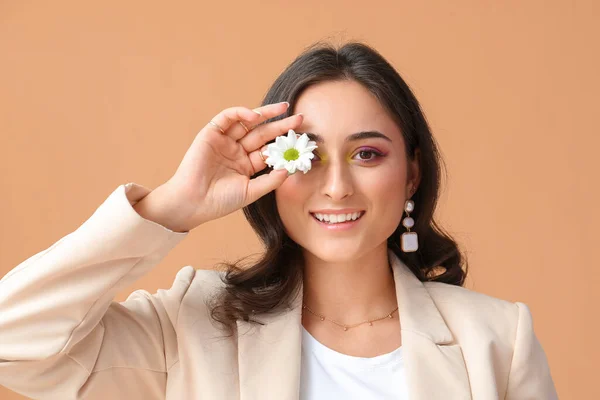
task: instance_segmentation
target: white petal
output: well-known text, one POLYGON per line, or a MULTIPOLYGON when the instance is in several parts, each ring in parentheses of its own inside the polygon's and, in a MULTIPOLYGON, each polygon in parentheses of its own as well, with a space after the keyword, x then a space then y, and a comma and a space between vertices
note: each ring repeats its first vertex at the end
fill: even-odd
POLYGON ((285 168, 287 163, 285 160, 281 159, 282 160, 276 160, 275 165, 274 163, 273 169, 278 170, 285 168))
POLYGON ((277 164, 282 159, 278 157, 270 157, 266 159, 265 158, 265 163, 270 166, 273 166, 277 164))
POLYGON ((269 150, 268 154, 264 154, 272 157, 283 158, 283 154, 279 148, 273 148, 271 149, 267 149, 269 150))
POLYGON ((316 146, 305 147, 302 151, 300 151, 301 154, 305 153, 309 153, 316 149, 318 147, 316 146))
POLYGON ((309 171, 311 168, 311 163, 309 159, 304 158, 299 160, 300 167, 298 168, 301 169, 305 173, 309 171))
POLYGON ((295 147, 301 152, 305 149, 309 140, 309 139, 306 133, 303 133, 297 140, 296 145, 295 147))
POLYGON ((288 142, 285 136, 280 136, 276 137, 276 144, 278 148, 281 152, 284 152, 289 148, 288 143, 288 142))
POLYGON ((296 171, 296 163, 293 161, 286 163, 285 167, 291 175, 292 174, 296 171))
POLYGON ((305 162, 309 170, 312 166, 312 162, 311 159, 307 157, 308 158, 305 158, 304 162, 305 162))
POLYGON ((274 157, 281 158, 283 157, 283 153, 278 149, 271 149, 267 154, 263 152, 263 154, 270 157, 274 157))
POLYGON ((289 129, 288 132, 288 141, 290 145, 290 149, 291 148, 296 146, 297 138, 295 131, 293 129, 289 129))
POLYGON ((278 144, 277 143, 277 139, 276 142, 271 143, 267 145, 267 149, 274 150, 280 150, 280 148, 278 144))

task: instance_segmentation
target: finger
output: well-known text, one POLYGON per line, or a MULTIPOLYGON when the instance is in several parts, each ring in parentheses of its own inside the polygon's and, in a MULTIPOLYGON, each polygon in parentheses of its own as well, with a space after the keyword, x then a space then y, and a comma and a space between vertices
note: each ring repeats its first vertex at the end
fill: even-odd
POLYGON ((205 128, 216 130, 223 134, 228 134, 228 130, 236 123, 239 127, 243 129, 238 123, 240 121, 246 121, 249 123, 255 123, 260 120, 261 116, 260 113, 252 111, 252 110, 246 107, 231 107, 222 111, 214 117, 206 124, 205 128))
POLYGON ((303 114, 297 114, 292 116, 276 121, 265 124, 258 127, 253 130, 238 141, 246 151, 248 153, 249 153, 261 147, 266 143, 271 141, 277 137, 288 132, 289 129, 297 129, 302 124, 303 118, 303 114))
POLYGON ((259 112, 262 116, 262 122, 275 117, 282 114, 289 109, 289 102, 281 102, 279 103, 274 103, 259 107, 254 109, 255 112, 259 112))
POLYGON ((288 173, 286 169, 279 170, 272 170, 269 174, 264 174, 250 180, 248 186, 246 204, 247 205, 252 203, 271 191, 279 187, 286 180, 288 173))
MULTIPOLYGON (((288 109, 290 103, 284 102, 269 105, 252 110, 246 107, 232 107, 224 110, 215 116, 211 121, 217 124, 229 136, 236 140, 238 140, 251 131, 252 128, 268 119, 283 113, 288 109)), ((218 127, 215 127, 209 122, 208 126, 218 130, 218 127)))
POLYGON ((250 123, 246 123, 241 121, 233 125, 227 133, 230 136, 235 140, 239 140, 249 133, 258 125, 270 119, 286 112, 289 107, 289 103, 285 102, 281 102, 260 107, 253 110, 256 113, 260 114, 260 118, 256 121, 250 123))
MULTIPOLYGON (((267 146, 264 146, 260 149, 252 152, 248 154, 248 156, 252 165, 253 170, 257 173, 263 170, 267 165, 263 160, 260 155, 259 152, 261 152, 267 149, 267 146)), ((268 157, 264 156, 262 156, 266 159, 268 157)))

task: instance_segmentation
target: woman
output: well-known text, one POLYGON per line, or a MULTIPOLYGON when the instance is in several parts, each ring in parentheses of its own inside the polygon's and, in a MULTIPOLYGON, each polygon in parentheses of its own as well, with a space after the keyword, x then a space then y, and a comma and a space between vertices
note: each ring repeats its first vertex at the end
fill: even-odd
POLYGON ((417 100, 401 77, 375 50, 356 42, 339 48, 317 45, 300 55, 274 83, 259 109, 233 107, 220 112, 199 132, 172 178, 152 191, 134 183, 119 186, 80 228, 17 266, 0 281, 0 384, 33 398, 214 399, 553 399, 557 397, 545 354, 534 333, 528 306, 494 298, 462 288, 468 270, 455 242, 432 220, 440 184, 440 160, 436 145, 417 100), (182 267, 170 289, 151 294, 138 289, 123 303, 111 301, 117 292, 150 271, 195 227, 241 209, 266 248, 262 258, 244 266, 230 265, 225 273, 182 267), (318 144, 307 174, 267 168, 265 144, 291 130, 305 133, 318 144))

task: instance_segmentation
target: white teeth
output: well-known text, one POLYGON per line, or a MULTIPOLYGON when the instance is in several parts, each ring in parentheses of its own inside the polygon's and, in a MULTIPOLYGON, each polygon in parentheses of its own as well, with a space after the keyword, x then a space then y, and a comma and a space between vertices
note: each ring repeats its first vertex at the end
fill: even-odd
POLYGON ((313 214, 318 220, 327 222, 332 223, 338 223, 352 220, 356 220, 362 216, 362 212, 354 212, 356 213, 340 214, 323 214, 319 213, 313 214))

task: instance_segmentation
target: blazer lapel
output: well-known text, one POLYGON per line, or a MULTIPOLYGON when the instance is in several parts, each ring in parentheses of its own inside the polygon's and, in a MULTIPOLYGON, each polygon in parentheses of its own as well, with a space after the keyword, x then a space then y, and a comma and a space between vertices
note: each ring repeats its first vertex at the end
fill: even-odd
MULTIPOLYGON (((472 399, 467 371, 460 345, 455 343, 452 335, 424 285, 396 255, 391 249, 387 251, 392 266, 399 309, 403 351, 408 391, 411 400, 438 400, 447 399, 468 400, 472 399)), ((244 321, 238 321, 238 359, 241 400, 263 399, 268 400, 295 400, 299 398, 301 358, 302 324, 302 287, 293 302, 290 310, 274 315, 260 314, 255 317, 265 325, 254 325, 244 321)))
POLYGON ((411 400, 472 399, 467 371, 460 345, 454 342, 453 336, 446 324, 425 286, 395 254, 392 250, 388 250, 389 258, 391 262, 395 281, 402 336, 402 343, 408 390, 411 400))
POLYGON ((302 312, 302 287, 293 302, 291 309, 275 315, 259 314, 254 318, 265 325, 257 325, 242 321, 237 321, 238 337, 238 356, 240 391, 240 400, 295 400, 299 399, 301 356, 302 326, 301 322, 302 312))

